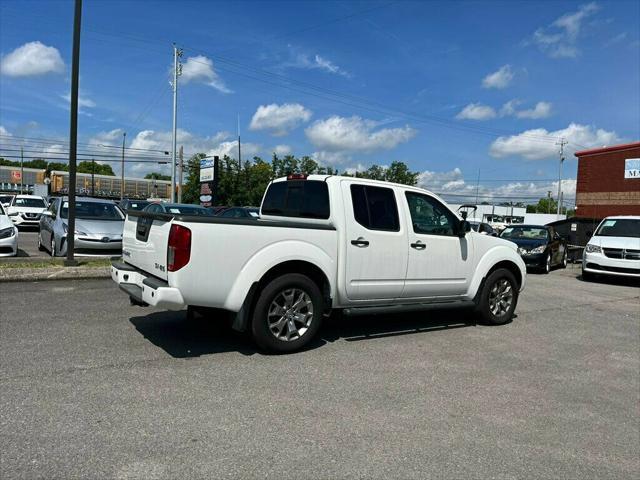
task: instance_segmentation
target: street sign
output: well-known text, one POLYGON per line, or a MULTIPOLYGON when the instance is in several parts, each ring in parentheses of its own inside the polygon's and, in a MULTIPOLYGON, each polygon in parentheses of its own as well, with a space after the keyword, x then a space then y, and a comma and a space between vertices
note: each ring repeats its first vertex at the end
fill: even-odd
POLYGON ((22 175, 20 170, 12 170, 10 174, 10 178, 12 183, 17 183, 21 182, 22 178, 22 175))
POLYGON ((214 156, 213 158, 203 159, 200 162, 200 197, 199 197, 201 206, 208 207, 214 205, 216 196, 218 177, 218 157, 214 156))

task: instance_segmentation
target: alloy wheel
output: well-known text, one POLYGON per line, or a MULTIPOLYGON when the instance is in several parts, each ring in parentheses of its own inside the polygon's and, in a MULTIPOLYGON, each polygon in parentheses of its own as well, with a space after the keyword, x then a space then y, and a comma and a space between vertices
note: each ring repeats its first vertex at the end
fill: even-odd
POLYGON ((282 291, 276 295, 269 307, 267 317, 268 327, 271 333, 280 341, 290 341, 299 339, 307 332, 313 320, 313 304, 310 296, 303 290, 296 288, 290 288, 282 291))
POLYGON ((512 306, 514 295, 513 289, 511 284, 506 278, 500 278, 492 287, 489 294, 489 307, 492 314, 497 317, 500 317, 506 314, 512 306))

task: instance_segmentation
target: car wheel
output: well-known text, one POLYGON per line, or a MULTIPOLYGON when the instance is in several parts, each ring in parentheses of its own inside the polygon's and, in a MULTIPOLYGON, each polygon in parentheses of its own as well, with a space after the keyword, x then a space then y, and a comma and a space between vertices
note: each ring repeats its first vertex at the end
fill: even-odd
POLYGON ((518 298, 518 286, 513 273, 506 269, 498 269, 490 274, 486 280, 476 309, 486 324, 499 325, 511 322, 518 298))
POLYGON ((585 271, 586 270, 582 269, 581 277, 583 281, 592 281, 595 279, 595 275, 593 273, 585 271))
POLYGON ((50 249, 50 254, 52 257, 56 257, 58 256, 58 252, 56 251, 55 238, 52 234, 50 249))
POLYGON ((37 247, 39 251, 44 251, 46 250, 42 244, 41 239, 41 231, 39 231, 38 234, 38 240, 37 247))
POLYGON ((253 337, 258 346, 266 350, 277 352, 290 352, 300 349, 311 341, 319 329, 323 317, 324 303, 320 289, 312 280, 302 274, 287 274, 273 280, 262 290, 254 309, 251 328, 253 337))
POLYGON ((565 250, 561 264, 561 268, 566 268, 568 264, 568 258, 567 251, 565 250))
POLYGON ((545 264, 543 268, 543 273, 547 274, 550 273, 551 269, 551 254, 549 253, 546 258, 545 264))

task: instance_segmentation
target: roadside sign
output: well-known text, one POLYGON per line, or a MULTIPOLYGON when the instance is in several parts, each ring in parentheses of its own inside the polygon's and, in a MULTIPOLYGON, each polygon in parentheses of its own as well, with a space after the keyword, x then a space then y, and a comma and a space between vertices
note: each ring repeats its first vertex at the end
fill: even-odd
POLYGON ((640 179, 640 158, 632 158, 630 159, 625 159, 625 172, 624 179, 640 179))
POLYGON ((12 170, 10 174, 10 176, 11 182, 16 183, 17 183, 21 182, 22 178, 22 175, 20 170, 12 170))

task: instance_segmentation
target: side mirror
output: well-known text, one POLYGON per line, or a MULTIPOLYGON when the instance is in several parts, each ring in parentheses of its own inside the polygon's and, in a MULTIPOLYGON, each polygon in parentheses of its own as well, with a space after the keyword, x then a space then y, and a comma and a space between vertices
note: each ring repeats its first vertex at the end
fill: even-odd
POLYGON ((471 225, 468 221, 464 220, 459 221, 458 230, 458 236, 461 238, 465 237, 467 232, 471 231, 471 225))

